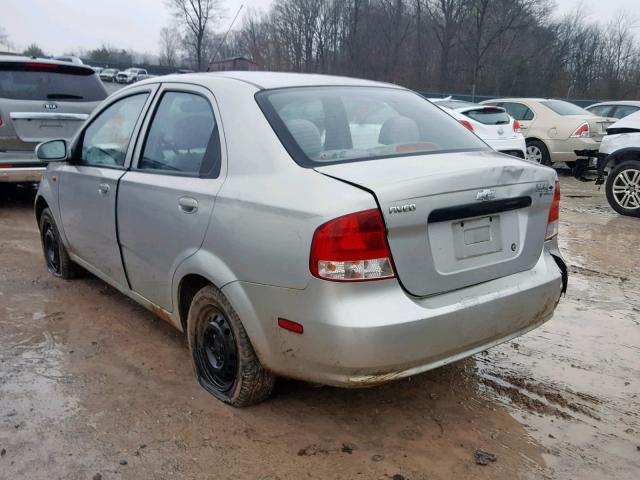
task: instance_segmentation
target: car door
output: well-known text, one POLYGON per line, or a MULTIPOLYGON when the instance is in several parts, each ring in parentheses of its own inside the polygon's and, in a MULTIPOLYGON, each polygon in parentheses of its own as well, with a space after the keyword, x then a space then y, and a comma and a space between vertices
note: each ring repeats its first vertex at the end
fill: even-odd
POLYGON ((116 203, 118 182, 129 164, 133 149, 132 139, 140 127, 143 114, 148 107, 155 87, 149 87, 144 89, 132 90, 112 101, 101 110, 82 131, 72 149, 71 161, 58 170, 59 192, 59 203, 63 230, 71 253, 116 284, 127 286, 116 233, 116 203))
POLYGON ((525 104, 517 102, 505 102, 499 106, 501 106, 506 109, 510 116, 519 122, 522 133, 526 138, 535 119, 535 116, 532 110, 525 104))
POLYGON ((124 264, 131 287, 135 292, 167 311, 173 311, 171 289, 173 273, 180 263, 199 249, 204 239, 215 200, 226 173, 226 154, 218 110, 212 93, 204 88, 182 84, 164 84, 153 107, 153 113, 146 121, 135 152, 132 169, 125 174, 120 183, 118 199, 118 228, 124 264))

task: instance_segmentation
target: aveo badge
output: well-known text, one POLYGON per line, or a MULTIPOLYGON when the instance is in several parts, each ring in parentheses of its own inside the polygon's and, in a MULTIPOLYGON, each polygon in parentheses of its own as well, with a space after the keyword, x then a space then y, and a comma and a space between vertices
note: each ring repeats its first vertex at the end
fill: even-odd
POLYGON ((476 200, 481 201, 487 201, 492 200, 496 198, 496 191, 492 189, 486 189, 479 191, 476 196, 476 200))
POLYGON ((540 194, 540 196, 545 195, 552 195, 554 191, 554 186, 549 183, 545 182, 543 183, 537 183, 536 186, 536 192, 540 194))
POLYGON ((398 206, 393 206, 389 208, 389 212, 390 214, 403 213, 414 212, 417 208, 416 204, 408 204, 404 205, 398 206))

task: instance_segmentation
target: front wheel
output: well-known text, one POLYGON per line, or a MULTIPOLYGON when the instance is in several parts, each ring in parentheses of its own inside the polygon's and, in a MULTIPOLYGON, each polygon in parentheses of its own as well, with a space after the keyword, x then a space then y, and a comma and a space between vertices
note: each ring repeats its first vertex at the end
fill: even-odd
POLYGON ((187 326, 189 346, 195 371, 201 386, 218 399, 235 407, 244 407, 259 403, 270 396, 274 385, 274 376, 264 369, 256 355, 246 332, 238 316, 224 295, 213 286, 206 286, 196 293, 189 309, 187 326))
POLYGON ((542 165, 551 165, 551 158, 548 150, 546 146, 543 142, 536 140, 530 140, 532 141, 527 141, 526 145, 527 149, 526 154, 526 159, 538 163, 542 165))
POLYGON ((61 239, 52 214, 49 208, 45 208, 41 215, 39 225, 44 256, 45 258, 47 269, 51 274, 59 278, 68 279, 76 278, 81 272, 81 268, 72 261, 61 239))
POLYGON ((640 160, 626 161, 618 165, 612 170, 607 178, 606 187, 606 193, 607 199, 611 207, 619 214, 629 216, 640 217, 640 160))

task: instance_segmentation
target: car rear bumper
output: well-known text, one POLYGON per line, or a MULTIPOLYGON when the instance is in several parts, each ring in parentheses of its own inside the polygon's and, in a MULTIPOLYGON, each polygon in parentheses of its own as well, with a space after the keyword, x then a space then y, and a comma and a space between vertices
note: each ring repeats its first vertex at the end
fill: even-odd
POLYGON ((597 140, 593 138, 569 138, 571 139, 559 140, 550 139, 546 142, 549 149, 551 158, 553 162, 571 162, 583 157, 578 157, 575 152, 577 150, 598 150, 601 142, 600 139, 597 140))
POLYGON ((304 291, 239 282, 230 283, 223 290, 240 316, 261 361, 266 368, 278 375, 331 385, 352 387, 372 385, 420 373, 469 356, 520 335, 542 324, 552 316, 566 281, 559 266, 565 264, 546 251, 531 270, 433 297, 419 298, 409 296, 396 280, 358 283, 335 283, 312 279, 304 291), (278 317, 303 324, 304 334, 298 334, 278 328, 278 317))
POLYGON ((488 139, 484 140, 487 144, 491 146, 494 150, 521 158, 525 158, 526 149, 526 145, 524 137, 520 137, 505 139, 488 139), (517 151, 520 154, 516 154, 517 151))
POLYGON ((32 150, 27 151, 0 151, 0 183, 28 183, 40 181, 46 169, 44 165, 36 159, 32 150))
POLYGON ((45 167, 28 167, 26 168, 0 168, 0 183, 36 183, 40 182, 46 169, 45 167))

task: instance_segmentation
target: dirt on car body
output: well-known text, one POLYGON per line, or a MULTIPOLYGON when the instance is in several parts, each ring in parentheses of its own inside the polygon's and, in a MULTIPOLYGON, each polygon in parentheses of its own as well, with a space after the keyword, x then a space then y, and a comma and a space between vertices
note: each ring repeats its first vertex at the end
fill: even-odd
POLYGON ((353 390, 314 387, 298 382, 279 380, 272 400, 240 412, 215 401, 194 381, 186 341, 180 333, 91 275, 69 283, 49 277, 45 270, 32 207, 32 189, 4 189, 0 198, 0 478, 75 479, 149 478, 350 479, 494 479, 637 478, 640 465, 640 280, 637 248, 640 222, 610 212, 602 191, 564 177, 560 240, 572 273, 569 291, 550 322, 522 337, 455 364, 379 387, 353 390), (495 461, 476 464, 478 451, 495 455, 495 461))

